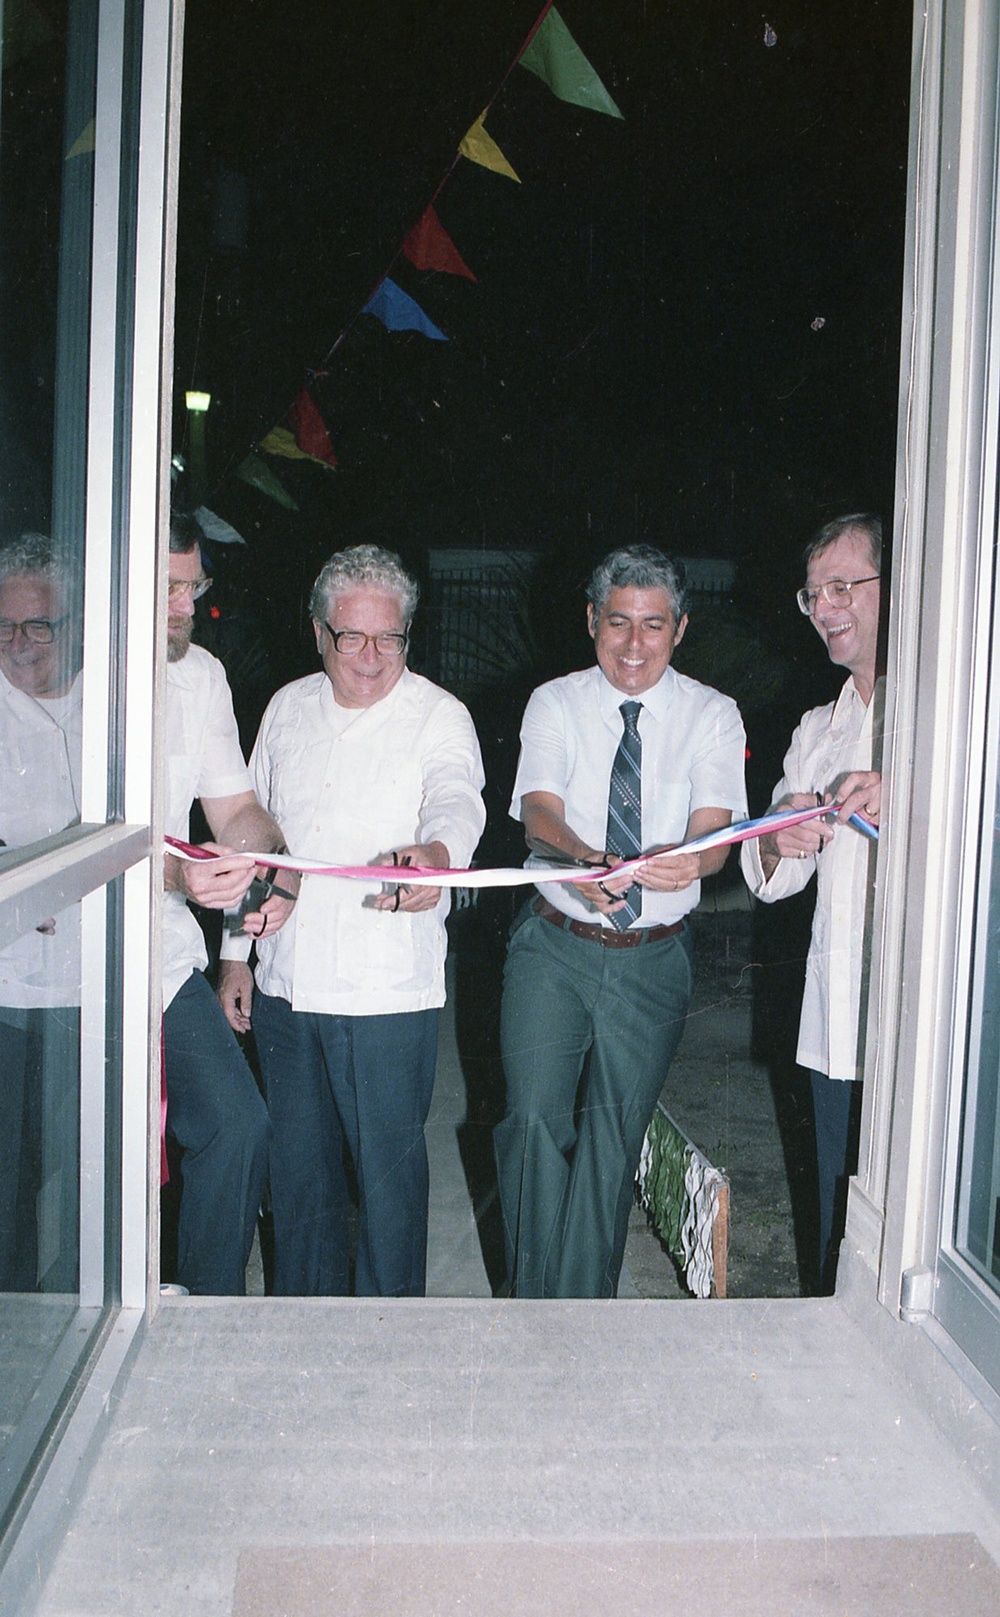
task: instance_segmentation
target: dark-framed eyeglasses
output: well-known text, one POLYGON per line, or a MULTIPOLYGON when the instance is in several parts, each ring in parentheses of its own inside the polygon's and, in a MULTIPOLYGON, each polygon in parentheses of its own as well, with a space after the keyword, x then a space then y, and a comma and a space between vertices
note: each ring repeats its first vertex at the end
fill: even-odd
POLYGON ((212 585, 212 579, 204 576, 193 580, 169 580, 168 585, 168 596, 171 601, 178 598, 189 591, 193 601, 203 597, 212 585))
POLYGON ((809 616, 813 615, 820 596, 832 607, 850 608, 852 601, 852 591, 860 585, 879 580, 881 575, 871 575, 864 578, 849 581, 834 579, 812 589, 804 587, 799 590, 796 597, 799 608, 803 614, 809 616))
POLYGON ((337 631, 324 619, 324 626, 333 641, 334 650, 340 655, 350 657, 359 654, 370 643, 374 644, 377 654, 389 657, 397 657, 404 654, 408 643, 408 631, 400 632, 382 632, 372 635, 360 631, 348 630, 337 631))
POLYGON ((19 622, 0 618, 0 644, 9 644, 13 642, 19 630, 27 641, 38 644, 48 644, 53 642, 56 633, 68 620, 67 615, 55 620, 50 620, 41 618, 24 620, 19 622))

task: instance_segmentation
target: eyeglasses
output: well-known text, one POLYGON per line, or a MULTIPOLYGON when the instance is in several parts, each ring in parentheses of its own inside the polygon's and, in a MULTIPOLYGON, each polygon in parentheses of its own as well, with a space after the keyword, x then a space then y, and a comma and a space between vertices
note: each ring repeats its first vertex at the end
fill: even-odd
POLYGON ((377 654, 395 657, 404 654, 408 639, 408 633, 382 632, 372 635, 350 630, 335 631, 324 619, 324 626, 332 639, 335 651, 339 654, 348 657, 357 655, 370 643, 374 643, 377 654))
POLYGON ((168 585, 168 596, 171 601, 178 598, 189 591, 193 600, 198 600, 211 588, 212 579, 208 577, 202 577, 194 580, 169 580, 168 585))
POLYGON ((27 641, 39 644, 48 644, 52 642, 58 629, 67 622, 68 617, 64 616, 57 620, 31 619, 18 622, 0 618, 0 644, 9 644, 13 642, 19 630, 27 641))
POLYGON ((814 612, 818 601, 821 596, 829 606, 848 608, 852 605, 852 590, 862 584, 879 580, 880 575, 871 575, 864 578, 851 581, 836 579, 830 580, 814 589, 804 587, 799 590, 796 597, 799 608, 804 615, 811 616, 814 612))

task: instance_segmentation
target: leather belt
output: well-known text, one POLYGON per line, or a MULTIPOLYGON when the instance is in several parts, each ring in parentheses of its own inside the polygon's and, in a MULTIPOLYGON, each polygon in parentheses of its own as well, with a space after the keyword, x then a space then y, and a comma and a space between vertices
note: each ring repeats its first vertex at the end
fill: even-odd
POLYGON ((539 893, 532 906, 533 911, 541 918, 581 939, 598 943, 605 948, 618 949, 634 948, 647 943, 662 941, 683 931, 684 921, 622 931, 592 923, 583 922, 560 911, 539 893))

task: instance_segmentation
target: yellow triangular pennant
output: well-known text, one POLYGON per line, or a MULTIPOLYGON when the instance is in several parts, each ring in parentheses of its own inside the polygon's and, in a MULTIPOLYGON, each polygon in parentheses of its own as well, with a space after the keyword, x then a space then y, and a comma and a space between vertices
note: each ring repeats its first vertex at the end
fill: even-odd
POLYGON ((291 459, 310 461, 329 470, 335 469, 329 463, 300 449, 292 432, 287 428, 275 425, 260 442, 259 447, 267 453, 291 459))
POLYGON ((490 170, 506 176, 520 184, 519 178, 499 148, 484 128, 485 111, 472 125, 460 143, 459 152, 474 162, 490 170))
POLYGON ((81 155, 95 152, 95 122, 93 118, 83 130, 66 155, 66 161, 81 155))

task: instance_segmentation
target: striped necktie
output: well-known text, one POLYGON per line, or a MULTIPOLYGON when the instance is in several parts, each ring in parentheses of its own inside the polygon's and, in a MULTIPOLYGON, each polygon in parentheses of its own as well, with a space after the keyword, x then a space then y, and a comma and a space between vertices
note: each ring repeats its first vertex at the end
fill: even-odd
MULTIPOLYGON (((624 722, 624 732, 612 765, 610 784, 606 842, 606 849, 626 860, 638 856, 642 850, 641 785, 642 744, 638 731, 638 717, 642 704, 636 701, 626 701, 619 706, 624 722)), ((642 905, 642 888, 634 882, 627 890, 625 907, 609 917, 617 930, 625 930, 639 917, 642 905)))

